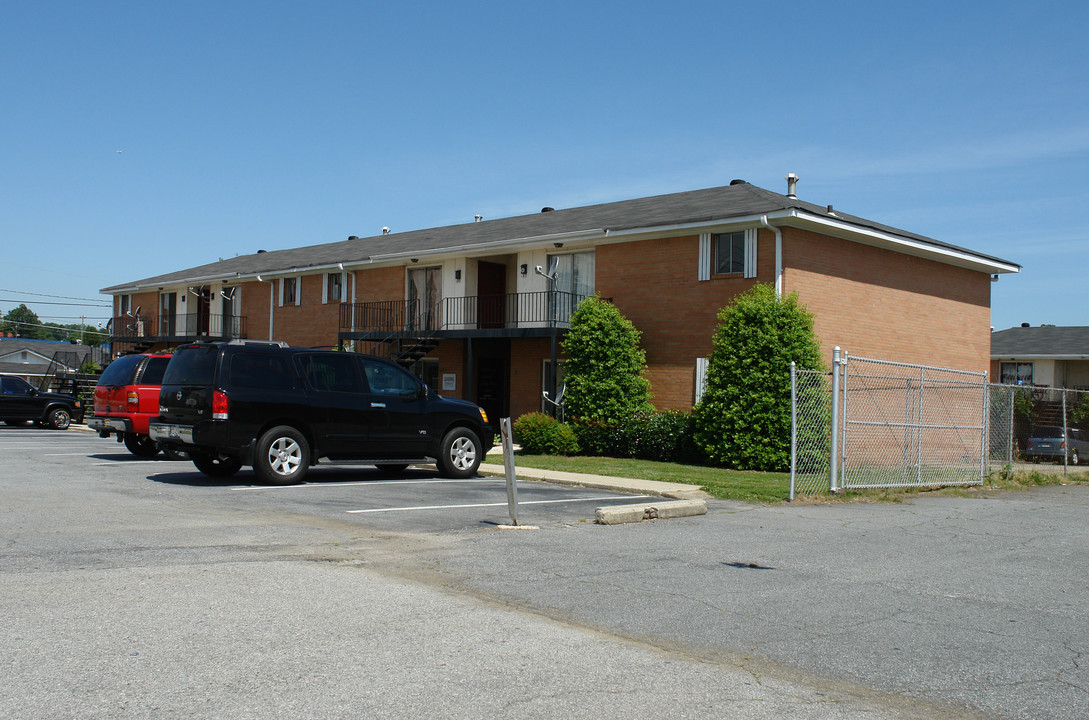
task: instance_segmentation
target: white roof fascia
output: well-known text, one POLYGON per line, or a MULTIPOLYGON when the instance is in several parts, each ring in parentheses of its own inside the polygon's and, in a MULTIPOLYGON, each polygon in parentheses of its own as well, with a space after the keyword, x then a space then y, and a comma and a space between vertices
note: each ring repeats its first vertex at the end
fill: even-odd
POLYGON ((1023 354, 1020 353, 1016 354, 991 354, 992 360, 1014 361, 1025 360, 1089 360, 1089 354, 1051 354, 1037 353, 1023 354))
POLYGON ((905 253, 935 260, 945 263, 993 274, 1006 273, 1020 273, 1019 266, 983 257, 967 251, 928 243, 839 220, 814 215, 802 211, 792 210, 785 225, 820 228, 824 233, 880 247, 886 247, 905 253))
POLYGON ((789 211, 778 211, 771 213, 764 213, 711 220, 705 220, 668 225, 604 230, 605 236, 610 239, 624 239, 636 235, 656 235, 667 236, 681 232, 703 230, 710 228, 727 228, 733 226, 748 226, 759 225, 761 217, 766 217, 770 220, 779 219, 789 216, 789 211))

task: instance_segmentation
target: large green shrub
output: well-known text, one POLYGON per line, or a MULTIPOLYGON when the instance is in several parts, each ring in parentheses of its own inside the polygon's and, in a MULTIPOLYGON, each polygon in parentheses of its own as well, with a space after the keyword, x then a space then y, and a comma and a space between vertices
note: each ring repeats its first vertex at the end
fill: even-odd
POLYGON ((646 367, 645 353, 639 346, 641 334, 612 304, 594 296, 582 301, 571 317, 570 328, 563 342, 563 349, 567 358, 565 364, 565 412, 567 417, 614 423, 634 413, 650 407, 649 381, 641 375, 646 367))
POLYGON ((820 347, 813 330, 813 315, 798 303, 796 293, 777 300, 772 284, 758 284, 720 311, 707 371, 704 395, 696 408, 696 442, 713 463, 740 469, 772 471, 786 471, 789 467, 791 417, 790 362, 794 361, 799 369, 820 369, 823 365, 820 347))
POLYGON ((519 417, 513 424, 514 441, 520 445, 524 453, 538 455, 572 455, 579 451, 577 440, 571 428, 552 417, 540 412, 534 412, 519 417))
POLYGON ((582 419, 574 421, 571 426, 579 443, 581 453, 586 455, 641 459, 666 462, 700 463, 705 461, 703 454, 695 444, 693 437, 694 419, 690 413, 679 411, 657 411, 652 408, 636 412, 615 423, 582 419))

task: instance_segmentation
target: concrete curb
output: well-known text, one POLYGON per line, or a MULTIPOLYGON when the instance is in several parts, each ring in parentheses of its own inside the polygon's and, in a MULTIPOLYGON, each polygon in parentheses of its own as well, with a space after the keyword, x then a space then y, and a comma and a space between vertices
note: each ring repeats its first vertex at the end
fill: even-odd
MULTIPOLYGON (((557 484, 586 487, 632 494, 651 495, 685 500, 702 499, 711 497, 695 485, 629 478, 624 478, 521 467, 516 467, 516 473, 519 479, 534 480, 557 484)), ((504 465, 482 464, 478 470, 482 474, 505 477, 504 465)))
POLYGON ((664 519, 702 515, 707 514, 706 503, 703 499, 666 501, 654 503, 641 503, 597 508, 595 521, 599 524, 609 525, 638 522, 645 520, 664 519))

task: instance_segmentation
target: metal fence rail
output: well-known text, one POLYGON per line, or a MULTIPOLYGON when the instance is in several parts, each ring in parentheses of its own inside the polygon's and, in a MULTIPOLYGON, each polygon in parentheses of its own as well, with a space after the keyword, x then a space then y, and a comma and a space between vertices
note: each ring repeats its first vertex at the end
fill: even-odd
POLYGON ((792 436, 792 495, 852 489, 980 484, 986 471, 987 388, 985 374, 849 356, 836 349, 831 374, 796 371, 792 374, 794 429, 792 436))

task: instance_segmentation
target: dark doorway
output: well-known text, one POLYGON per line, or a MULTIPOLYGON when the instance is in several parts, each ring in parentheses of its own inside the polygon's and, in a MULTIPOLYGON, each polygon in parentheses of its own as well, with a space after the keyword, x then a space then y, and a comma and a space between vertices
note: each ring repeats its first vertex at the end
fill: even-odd
POLYGON ((491 425, 498 431, 500 418, 509 416, 509 386, 510 346, 508 340, 476 340, 473 347, 475 370, 474 378, 476 391, 476 401, 487 413, 491 425))
POLYGON ((506 266, 498 263, 478 262, 478 328, 504 328, 506 300, 506 266))
POLYGON ((197 308, 196 313, 197 335, 202 336, 209 335, 210 323, 211 289, 202 285, 197 296, 197 308))

